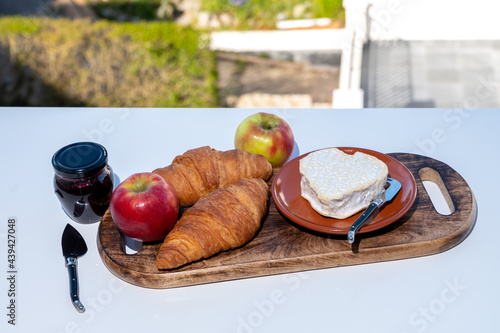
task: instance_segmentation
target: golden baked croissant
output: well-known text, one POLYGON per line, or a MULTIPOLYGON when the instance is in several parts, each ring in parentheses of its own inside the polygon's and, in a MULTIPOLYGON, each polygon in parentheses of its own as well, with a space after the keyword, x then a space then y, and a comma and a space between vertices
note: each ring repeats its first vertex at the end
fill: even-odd
POLYGON ((158 252, 156 259, 156 264, 159 269, 171 269, 200 259, 209 257, 219 252, 239 247, 248 242, 256 233, 267 210, 269 188, 266 182, 261 179, 244 179, 235 184, 231 184, 223 188, 219 188, 200 200, 196 204, 185 211, 180 219, 166 237, 158 252))
POLYGON ((263 155, 252 154, 242 150, 237 150, 219 151, 206 146, 190 150, 181 155, 174 158, 171 165, 153 171, 161 176, 174 187, 182 206, 190 206, 197 202, 200 198, 204 197, 214 190, 220 187, 235 183, 244 178, 259 178, 266 180, 272 175, 272 166, 263 155))

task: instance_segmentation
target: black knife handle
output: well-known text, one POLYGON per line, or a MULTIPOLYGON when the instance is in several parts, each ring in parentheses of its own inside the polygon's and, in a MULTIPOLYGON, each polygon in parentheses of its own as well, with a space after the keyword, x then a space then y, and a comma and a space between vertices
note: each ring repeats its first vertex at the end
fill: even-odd
POLYGON ((85 308, 79 299, 78 286, 77 263, 77 259, 73 257, 67 257, 66 260, 66 266, 68 270, 69 278, 69 283, 70 293, 71 299, 77 311, 81 313, 85 312, 85 308))
POLYGON ((354 241, 355 235, 357 231, 361 228, 371 214, 382 204, 382 200, 378 200, 376 201, 371 203, 362 214, 362 215, 358 217, 354 223, 353 223, 348 232, 348 239, 349 243, 353 243, 354 241))

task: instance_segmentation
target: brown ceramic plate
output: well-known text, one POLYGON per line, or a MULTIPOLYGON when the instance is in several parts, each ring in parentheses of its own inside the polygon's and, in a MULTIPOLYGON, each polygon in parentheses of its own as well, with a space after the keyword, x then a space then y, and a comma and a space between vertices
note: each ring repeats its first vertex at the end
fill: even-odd
MULTIPOLYGON (((307 153, 296 158, 284 165, 278 172, 273 181, 271 190, 273 199, 279 211, 289 219, 294 222, 308 229, 324 233, 332 234, 347 235, 349 229, 352 224, 362 213, 362 211, 346 219, 336 219, 322 216, 312 209, 308 201, 301 197, 299 165, 299 161, 310 153, 307 153)), ((411 173, 402 163, 390 156, 374 151, 361 148, 339 147, 337 148, 348 154, 353 154, 358 151, 374 156, 384 162, 388 167, 390 177, 399 181, 402 185, 401 190, 391 202, 385 204, 371 221, 360 229, 357 233, 364 233, 380 229, 396 221, 404 215, 412 206, 416 197, 416 185, 414 177, 411 173)))

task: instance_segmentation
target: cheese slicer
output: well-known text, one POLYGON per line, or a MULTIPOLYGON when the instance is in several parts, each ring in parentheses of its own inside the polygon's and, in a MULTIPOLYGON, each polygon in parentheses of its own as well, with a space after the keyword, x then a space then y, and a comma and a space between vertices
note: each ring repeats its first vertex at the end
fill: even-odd
POLYGON ((64 230, 61 243, 62 245, 63 254, 66 260, 66 266, 69 274, 70 290, 70 294, 72 302, 78 312, 82 313, 85 312, 85 308, 79 299, 77 267, 77 258, 83 256, 87 251, 87 247, 85 241, 79 232, 74 227, 68 224, 64 230))
POLYGON ((361 228, 371 214, 377 209, 382 206, 387 202, 391 201, 401 189, 401 183, 394 179, 388 177, 387 182, 388 186, 380 196, 374 199, 362 214, 362 215, 357 218, 350 228, 348 232, 348 242, 353 244, 356 232, 361 228))

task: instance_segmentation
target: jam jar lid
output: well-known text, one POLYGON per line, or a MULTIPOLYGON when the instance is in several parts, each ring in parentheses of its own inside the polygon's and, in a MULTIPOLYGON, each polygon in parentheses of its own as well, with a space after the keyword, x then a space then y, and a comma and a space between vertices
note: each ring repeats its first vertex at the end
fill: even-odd
POLYGON ((54 155, 52 159, 52 164, 56 174, 68 178, 72 178, 72 179, 89 177, 95 174, 107 165, 108 158, 107 151, 102 145, 92 142, 78 142, 66 146, 58 150, 54 155))

